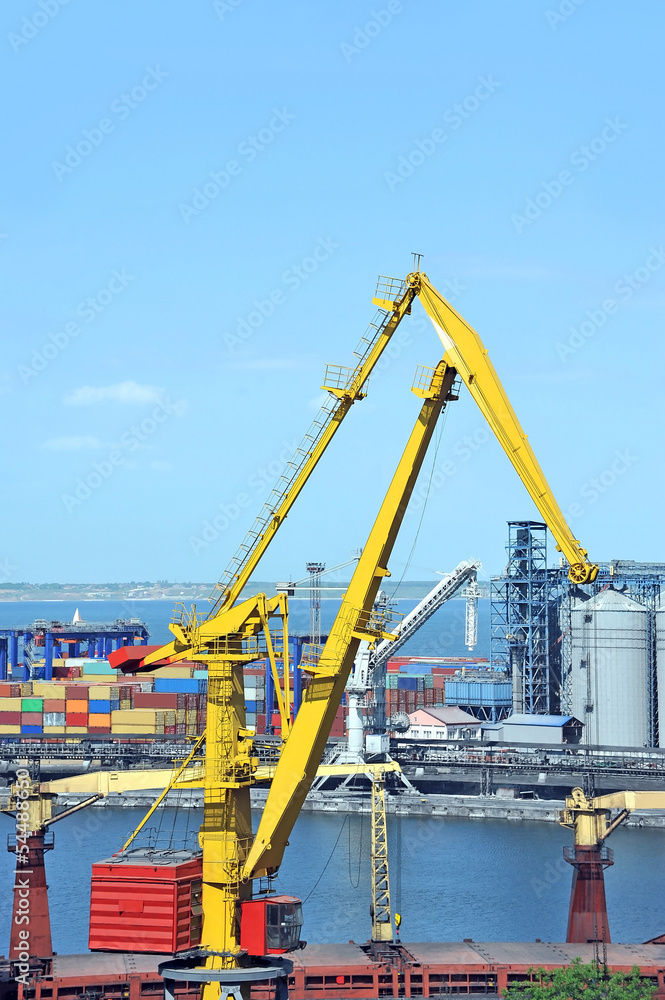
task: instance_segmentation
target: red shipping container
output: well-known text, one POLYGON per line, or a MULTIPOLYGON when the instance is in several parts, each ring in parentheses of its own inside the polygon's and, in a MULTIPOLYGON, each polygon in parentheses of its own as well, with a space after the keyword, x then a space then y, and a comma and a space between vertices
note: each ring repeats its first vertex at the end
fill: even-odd
POLYGON ((65 666, 59 665, 53 667, 53 677, 56 679, 73 679, 81 676, 81 666, 65 666))
POLYGON ((144 693, 136 691, 134 695, 133 708, 155 708, 159 709, 174 710, 178 707, 177 702, 178 695, 174 693, 156 693, 150 692, 144 693))
POLYGON ((21 712, 0 712, 0 724, 5 725, 21 725, 21 712))
POLYGON ((66 686, 65 689, 66 699, 79 700, 84 700, 88 698, 88 686, 83 684, 79 685, 73 686, 66 686))
POLYGON ((111 733, 111 727, 98 726, 88 726, 88 733, 93 734, 99 734, 99 735, 111 733))
POLYGON ((66 712, 66 726, 87 726, 89 717, 87 713, 76 713, 66 712))
POLYGON ((23 712, 21 716, 21 725, 35 725, 39 726, 42 725, 43 716, 41 712, 23 712))
POLYGON ((201 940, 201 905, 202 859, 200 854, 189 851, 176 851, 161 857, 142 849, 129 851, 92 865, 92 874, 89 946, 91 950, 170 954, 196 946, 201 940))
POLYGON ((0 683, 0 698, 11 697, 11 689, 12 685, 8 683, 0 683))

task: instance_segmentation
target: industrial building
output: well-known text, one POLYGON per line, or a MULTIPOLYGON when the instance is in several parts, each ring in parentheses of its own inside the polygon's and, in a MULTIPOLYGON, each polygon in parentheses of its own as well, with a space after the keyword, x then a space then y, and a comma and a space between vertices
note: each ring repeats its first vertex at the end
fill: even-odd
POLYGON ((513 715, 499 722, 483 726, 483 739, 510 744, 549 744, 554 745, 577 744, 581 742, 584 726, 572 716, 552 715, 531 715, 522 713, 513 715))
POLYGON ((419 709, 409 715, 410 727, 406 738, 421 739, 467 740, 474 739, 479 739, 481 734, 481 723, 473 716, 455 707, 428 707, 419 709))
POLYGON ((659 727, 659 718, 665 720, 665 603, 660 594, 665 585, 665 564, 615 560, 600 564, 597 579, 582 586, 570 583, 565 567, 547 568, 547 526, 541 522, 515 521, 508 524, 507 565, 505 576, 491 580, 491 667, 512 684, 512 713, 543 715, 561 713, 578 719, 584 726, 583 742, 589 745, 638 747, 665 745, 665 722, 659 727))

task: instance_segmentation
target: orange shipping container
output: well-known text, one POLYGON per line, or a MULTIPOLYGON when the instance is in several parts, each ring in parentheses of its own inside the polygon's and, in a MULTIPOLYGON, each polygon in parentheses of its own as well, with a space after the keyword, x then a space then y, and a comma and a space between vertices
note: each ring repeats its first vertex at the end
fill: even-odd
POLYGON ((68 714, 71 712, 88 713, 89 704, 87 698, 86 700, 80 699, 72 699, 68 698, 66 704, 66 709, 68 714))
POLYGON ((93 713, 89 713, 88 721, 91 732, 93 727, 110 727, 111 723, 111 714, 93 713))

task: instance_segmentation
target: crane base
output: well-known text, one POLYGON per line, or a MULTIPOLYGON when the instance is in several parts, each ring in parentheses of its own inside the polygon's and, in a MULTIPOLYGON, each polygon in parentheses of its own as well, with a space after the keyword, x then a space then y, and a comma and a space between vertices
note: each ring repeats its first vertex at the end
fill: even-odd
POLYGON ((275 1000, 288 1000, 288 977, 293 969, 293 963, 286 959, 274 958, 269 965, 259 964, 244 968, 224 969, 209 969, 187 963, 197 958, 186 960, 173 960, 158 964, 158 972, 165 980, 165 1000, 175 1000, 174 982, 181 981, 204 983, 219 982, 222 1000, 231 997, 235 1000, 242 1000, 241 985, 275 981, 275 1000))

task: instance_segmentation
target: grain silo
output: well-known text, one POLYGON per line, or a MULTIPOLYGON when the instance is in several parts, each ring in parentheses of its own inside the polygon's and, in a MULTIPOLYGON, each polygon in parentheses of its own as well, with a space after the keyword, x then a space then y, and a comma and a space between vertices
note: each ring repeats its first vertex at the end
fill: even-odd
POLYGON ((588 600, 573 600, 571 609, 572 693, 572 714, 585 724, 584 742, 591 745, 644 746, 648 741, 648 683, 649 673, 647 609, 636 601, 609 587, 588 600))
POLYGON ((665 595, 661 594, 659 602, 656 606, 655 619, 656 674, 657 680, 657 697, 659 728, 659 747, 665 747, 665 595))

